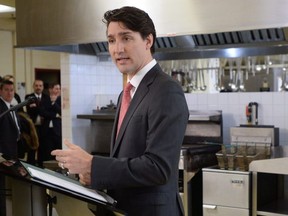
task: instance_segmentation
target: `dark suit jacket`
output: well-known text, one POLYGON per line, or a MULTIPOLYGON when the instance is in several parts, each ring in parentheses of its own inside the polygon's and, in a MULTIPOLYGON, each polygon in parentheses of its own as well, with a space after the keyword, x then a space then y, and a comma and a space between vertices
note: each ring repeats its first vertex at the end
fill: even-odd
MULTIPOLYGON (((9 157, 10 158, 17 158, 18 151, 17 144, 17 140, 19 136, 19 132, 14 120, 13 119, 10 113, 5 114, 1 119, 0 117, 0 152, 4 155, 9 157)), ((4 112, 8 109, 5 103, 1 98, 0 100, 0 114, 4 112)), ((20 122, 16 111, 15 113, 18 119, 18 123, 20 122)))
POLYGON ((43 109, 40 110, 40 114, 44 117, 43 127, 43 131, 45 134, 48 130, 50 121, 54 122, 53 123, 53 131, 55 135, 60 136, 62 135, 61 127, 62 129, 61 118, 58 116, 61 116, 61 97, 59 96, 56 100, 54 104, 52 104, 50 99, 49 97, 49 101, 45 101, 45 103, 43 103, 43 109))
POLYGON ((18 104, 21 103, 21 99, 19 95, 16 93, 15 92, 14 97, 18 103, 18 104))
MULTIPOLYGON (((26 106, 28 115, 29 115, 33 122, 35 123, 36 121, 37 116, 42 114, 44 112, 40 110, 43 108, 43 104, 48 104, 50 103, 50 99, 49 95, 42 93, 41 99, 40 103, 36 103, 37 105, 36 107, 32 107, 28 106, 30 105, 26 106)), ((28 97, 35 96, 35 94, 34 93, 30 93, 32 94, 29 94, 25 96, 25 101, 28 97)))
POLYGON ((179 174, 178 167, 180 151, 188 119, 189 113, 183 91, 179 84, 161 70, 160 66, 157 64, 145 75, 133 97, 119 132, 117 139, 115 139, 119 112, 119 103, 118 103, 112 136, 110 158, 97 156, 93 157, 92 166, 92 187, 98 189, 108 189, 108 193, 117 200, 119 208, 127 212, 129 216, 175 216, 184 215, 182 204, 178 189, 178 178, 179 174))

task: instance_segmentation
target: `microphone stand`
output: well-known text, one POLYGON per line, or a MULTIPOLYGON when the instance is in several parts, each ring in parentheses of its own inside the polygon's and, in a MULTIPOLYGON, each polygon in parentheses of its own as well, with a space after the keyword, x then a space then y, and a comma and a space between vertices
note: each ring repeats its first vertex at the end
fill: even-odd
POLYGON ((10 107, 9 109, 0 114, 0 119, 5 115, 11 111, 12 111, 10 107))
POLYGON ((23 107, 31 103, 36 101, 37 100, 35 96, 31 96, 29 97, 24 101, 14 106, 9 108, 9 109, 4 111, 4 112, 0 114, 0 119, 9 112, 18 110, 18 109, 23 107))

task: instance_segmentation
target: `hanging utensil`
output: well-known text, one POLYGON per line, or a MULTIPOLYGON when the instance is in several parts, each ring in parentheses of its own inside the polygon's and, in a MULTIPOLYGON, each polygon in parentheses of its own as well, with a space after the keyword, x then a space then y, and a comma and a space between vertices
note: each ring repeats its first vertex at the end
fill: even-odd
POLYGON ((221 77, 220 67, 218 70, 215 70, 215 77, 216 75, 215 81, 215 85, 214 86, 217 91, 220 91, 220 87, 221 77))
POLYGON ((225 74, 224 73, 224 68, 222 68, 222 70, 220 72, 220 91, 226 90, 225 89, 225 88, 223 80, 225 74))
POLYGON ((226 88, 225 87, 223 83, 223 79, 225 75, 225 67, 226 65, 228 60, 225 58, 223 59, 221 59, 220 62, 220 69, 221 67, 220 74, 220 91, 222 91, 226 88))
POLYGON ((241 70, 239 76, 239 91, 243 92, 246 91, 244 84, 244 71, 241 70))
POLYGON ((288 83, 287 78, 287 72, 288 72, 286 67, 285 76, 285 85, 284 83, 285 87, 285 91, 288 91, 288 84, 287 81, 288 83))
POLYGON ((193 72, 191 68, 190 68, 186 74, 187 88, 187 92, 190 93, 191 93, 192 89, 192 80, 193 82, 192 77, 192 72, 193 72))
POLYGON ((266 72, 267 76, 269 74, 270 66, 271 65, 270 56, 265 56, 265 60, 266 72))
POLYGON ((232 79, 231 88, 233 92, 236 92, 238 89, 237 83, 238 81, 238 72, 237 74, 235 70, 233 70, 232 73, 232 79))
POLYGON ((221 89, 220 90, 221 80, 221 69, 222 71, 221 63, 221 59, 219 59, 218 65, 219 65, 218 69, 214 69, 214 73, 213 73, 215 76, 215 86, 214 84, 216 91, 220 91, 221 89))
POLYGON ((201 81, 201 85, 200 89, 201 91, 205 91, 207 88, 205 80, 205 75, 207 70, 208 72, 209 64, 209 59, 203 59, 202 64, 202 70, 200 71, 201 81))
POLYGON ((236 68, 237 70, 236 75, 236 79, 235 77, 236 81, 235 85, 238 91, 239 88, 240 82, 240 75, 242 60, 242 58, 237 58, 236 61, 236 68))
POLYGON ((201 78, 202 80, 202 84, 200 88, 201 91, 205 91, 207 88, 205 80, 205 77, 204 70, 200 71, 200 72, 202 76, 201 78))
POLYGON ((231 58, 228 60, 229 66, 229 72, 230 80, 228 84, 232 89, 233 81, 233 60, 231 58))
POLYGON ((286 77, 287 73, 286 75, 287 72, 285 67, 283 67, 282 72, 282 78, 281 76, 282 83, 280 89, 280 91, 287 91, 288 90, 287 87, 287 82, 286 84, 287 75, 286 77))
POLYGON ((255 69, 256 65, 256 57, 251 57, 251 72, 254 77, 256 73, 255 69))

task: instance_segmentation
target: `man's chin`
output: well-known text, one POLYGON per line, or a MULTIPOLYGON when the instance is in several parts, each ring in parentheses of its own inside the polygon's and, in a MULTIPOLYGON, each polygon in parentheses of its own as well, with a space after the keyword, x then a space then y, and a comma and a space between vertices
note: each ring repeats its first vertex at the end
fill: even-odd
POLYGON ((130 70, 125 66, 121 65, 117 65, 117 66, 119 70, 122 74, 129 74, 130 70))

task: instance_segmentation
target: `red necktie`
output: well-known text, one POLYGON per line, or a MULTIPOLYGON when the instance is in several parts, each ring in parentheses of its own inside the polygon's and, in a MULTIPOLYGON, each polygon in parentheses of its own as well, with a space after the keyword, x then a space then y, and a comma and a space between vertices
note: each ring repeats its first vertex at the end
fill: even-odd
POLYGON ((123 120, 128 109, 131 99, 131 97, 130 92, 133 87, 133 85, 129 82, 128 82, 123 91, 122 101, 121 104, 120 113, 118 121, 117 136, 119 131, 119 130, 121 126, 123 120))

